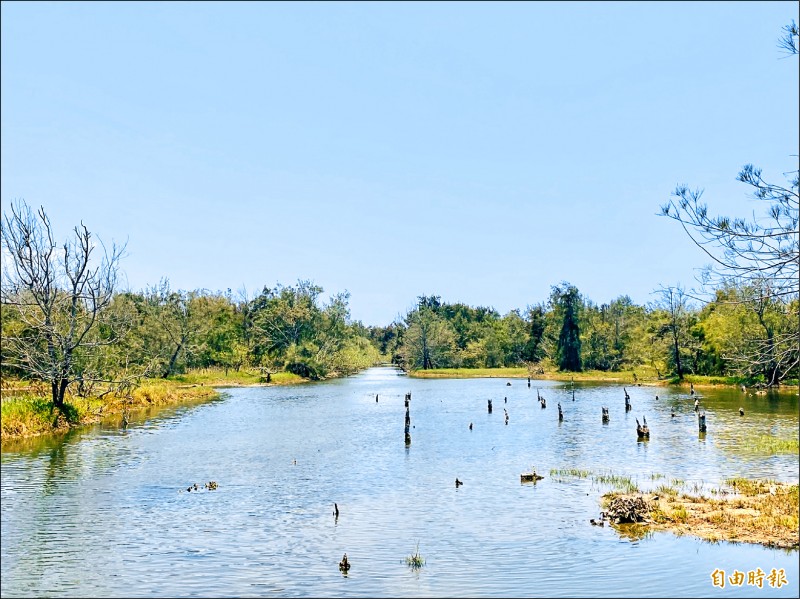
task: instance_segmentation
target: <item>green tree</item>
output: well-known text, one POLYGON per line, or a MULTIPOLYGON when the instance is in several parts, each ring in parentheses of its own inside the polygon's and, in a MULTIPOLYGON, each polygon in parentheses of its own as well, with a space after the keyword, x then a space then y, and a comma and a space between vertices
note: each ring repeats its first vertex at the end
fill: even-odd
POLYGON ((420 298, 419 307, 410 313, 406 319, 407 328, 405 332, 402 352, 403 362, 407 368, 418 369, 426 369, 447 367, 451 365, 455 352, 456 339, 453 329, 449 322, 437 313, 437 307, 433 307, 424 296, 420 298))
POLYGON ((559 286, 552 287, 550 302, 561 323, 560 332, 558 338, 556 352, 559 369, 565 371, 581 371, 582 367, 581 358, 580 318, 582 305, 582 299, 578 289, 568 283, 564 282, 559 286))
POLYGON ((522 357, 525 362, 538 363, 546 356, 545 345, 546 317, 546 306, 542 304, 538 304, 533 306, 529 306, 527 312, 528 336, 523 351, 522 357))

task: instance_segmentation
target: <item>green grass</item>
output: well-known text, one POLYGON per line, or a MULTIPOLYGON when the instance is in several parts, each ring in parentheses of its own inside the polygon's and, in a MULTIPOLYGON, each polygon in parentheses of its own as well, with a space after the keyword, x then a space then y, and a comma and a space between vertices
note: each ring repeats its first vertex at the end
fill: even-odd
MULTIPOLYGON (((191 369, 189 372, 172 376, 169 380, 185 384, 211 386, 230 386, 264 384, 265 381, 261 373, 257 370, 242 368, 238 371, 230 368, 227 372, 222 368, 191 369)), ((270 375, 270 383, 279 385, 300 383, 308 380, 296 374, 285 372, 277 372, 270 375)))
POLYGON ((632 370, 618 371, 601 371, 563 372, 547 367, 541 372, 530 374, 527 367, 501 367, 499 368, 444 368, 408 371, 409 376, 420 378, 526 378, 530 375, 532 379, 541 380, 555 380, 567 382, 572 380, 579 381, 597 381, 622 382, 633 385, 633 373, 636 372, 639 382, 656 381, 656 375, 651 373, 646 368, 632 370))
POLYGON ((748 496, 755 496, 769 491, 770 487, 774 486, 778 484, 776 481, 768 479, 764 480, 754 480, 741 477, 736 477, 734 478, 726 479, 725 483, 731 487, 737 493, 748 496))
POLYGON ((36 435, 51 431, 58 426, 59 413, 53 409, 52 401, 42 397, 30 395, 22 395, 11 399, 4 399, 0 408, 0 416, 3 438, 30 435, 36 435))
POLYGON ((447 368, 420 370, 413 370, 409 372, 409 376, 420 378, 481 378, 485 377, 502 378, 525 378, 529 375, 526 367, 505 367, 503 368, 447 368))
POLYGON ((790 438, 777 438, 770 435, 761 435, 749 439, 745 442, 749 448, 757 452, 770 455, 783 454, 798 454, 800 451, 800 440, 798 437, 790 438))
POLYGON ((639 492, 638 486, 634 483, 630 477, 611 474, 603 474, 592 477, 593 483, 607 485, 623 493, 630 494, 639 492))
POLYGON ((405 560, 406 564, 413 569, 418 569, 424 566, 425 562, 424 558, 420 555, 419 550, 419 543, 417 543, 416 551, 411 555, 406 557, 405 560))
POLYGON ((716 376, 694 375, 684 375, 682 381, 676 377, 669 382, 682 382, 687 384, 690 383, 701 385, 726 385, 737 386, 746 381, 742 377, 732 376, 716 376))
POLYGON ((549 474, 553 477, 558 476, 567 476, 581 478, 588 478, 592 474, 590 470, 574 469, 551 469, 549 474))
POLYGON ((678 506, 671 511, 670 518, 677 523, 684 523, 688 521, 689 515, 687 511, 684 506, 678 506))
POLYGON ((800 451, 800 437, 796 436, 777 436, 770 434, 752 434, 742 437, 735 437, 733 433, 729 432, 722 432, 719 439, 726 441, 725 447, 728 447, 737 452, 755 456, 792 454, 797 455, 800 451), (727 443, 732 440, 736 443, 727 443))
POLYGON ((1 423, 0 436, 3 440, 30 437, 39 435, 66 432, 71 428, 96 422, 109 415, 120 414, 127 410, 206 399, 218 395, 211 387, 195 387, 187 388, 173 381, 151 380, 132 390, 128 397, 120 397, 114 394, 108 394, 103 397, 78 397, 67 393, 62 410, 54 408, 50 397, 40 394, 24 393, 11 398, 4 397, 1 406, 1 423))
POLYGON ((655 494, 661 495, 676 496, 678 495, 678 491, 676 488, 669 485, 662 484, 655 488, 655 494))

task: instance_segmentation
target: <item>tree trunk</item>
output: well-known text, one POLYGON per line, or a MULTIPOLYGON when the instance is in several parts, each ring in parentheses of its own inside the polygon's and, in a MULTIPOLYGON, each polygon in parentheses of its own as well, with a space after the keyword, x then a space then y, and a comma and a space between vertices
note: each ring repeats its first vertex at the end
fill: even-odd
POLYGON ((172 355, 169 362, 167 369, 162 378, 166 379, 172 374, 174 367, 183 344, 182 343, 177 346, 175 351, 172 355))
POLYGON ((674 344, 674 348, 676 367, 678 377, 682 379, 683 377, 683 373, 680 358, 680 354, 678 341, 677 334, 673 334, 674 344))

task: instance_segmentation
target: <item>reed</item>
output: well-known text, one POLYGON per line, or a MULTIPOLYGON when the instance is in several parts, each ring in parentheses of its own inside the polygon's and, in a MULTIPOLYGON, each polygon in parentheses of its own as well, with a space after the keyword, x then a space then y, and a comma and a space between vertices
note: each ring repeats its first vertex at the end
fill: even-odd
POLYGON ((418 569, 424 566, 425 562, 419 551, 419 541, 416 546, 416 551, 405 559, 406 564, 413 569, 418 569))

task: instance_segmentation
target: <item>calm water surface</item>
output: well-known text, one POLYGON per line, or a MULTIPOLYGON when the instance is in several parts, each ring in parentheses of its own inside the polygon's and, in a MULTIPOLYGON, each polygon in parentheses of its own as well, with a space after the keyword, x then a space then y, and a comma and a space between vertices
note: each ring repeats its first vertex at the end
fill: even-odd
POLYGON ((100 426, 59 439, 5 447, 2 456, 2 596, 384 596, 613 597, 798 596, 798 553, 740 544, 714 544, 661 532, 638 538, 588 523, 599 513, 599 496, 610 489, 587 478, 558 479, 549 470, 574 468, 629 476, 644 489, 678 478, 709 489, 727 477, 742 476, 798 481, 798 455, 757 456, 742 441, 755 434, 797 434, 797 396, 744 396, 737 390, 701 391, 709 432, 699 436, 692 401, 686 393, 662 388, 628 387, 634 411, 626 415, 622 385, 576 384, 575 402, 568 383, 503 379, 411 380, 392 368, 375 368, 343 380, 292 387, 230 389, 217 401, 142 417, 126 430, 100 426), (781 587, 712 587, 711 572, 718 568, 727 572, 784 569, 788 583, 781 587), (412 446, 404 446, 404 393, 411 391, 412 446), (637 442, 634 418, 647 417, 652 439, 637 442), (521 484, 519 475, 534 466, 546 478, 536 484, 521 484), (415 572, 403 562, 417 547, 427 563, 415 572), (185 492, 190 484, 217 481, 216 491, 185 492), (336 565, 346 551, 353 567, 344 577, 336 565), (536 387, 549 400, 545 410, 536 402, 536 387), (601 424, 601 405, 610 407, 610 423, 601 424), (566 420, 558 423, 557 402, 561 401, 566 420), (341 509, 338 520, 332 515, 334 501, 341 509), (487 399, 493 399, 493 415, 487 412, 487 399))

